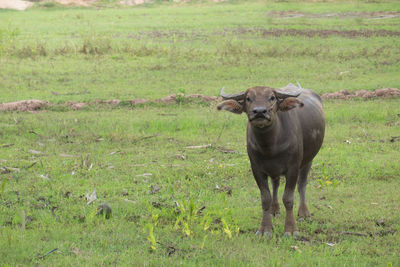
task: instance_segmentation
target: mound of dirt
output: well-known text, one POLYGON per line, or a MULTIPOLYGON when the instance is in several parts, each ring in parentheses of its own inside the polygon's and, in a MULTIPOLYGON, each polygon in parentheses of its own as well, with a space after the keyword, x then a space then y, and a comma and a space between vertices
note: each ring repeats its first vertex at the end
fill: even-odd
POLYGON ((95 100, 90 103, 92 104, 96 104, 101 105, 105 104, 110 105, 119 105, 121 101, 117 99, 112 99, 114 100, 95 100))
POLYGON ((347 90, 340 90, 339 92, 327 93, 322 95, 323 100, 324 99, 342 99, 359 98, 368 99, 375 98, 379 97, 386 98, 400 97, 400 90, 396 88, 385 88, 381 89, 378 89, 374 91, 360 90, 353 93, 351 93, 347 90))
MULTIPOLYGON (((339 92, 327 93, 322 95, 322 99, 343 99, 360 98, 364 99, 381 98, 395 98, 400 97, 400 90, 396 88, 384 88, 382 89, 378 89, 374 91, 360 90, 352 93, 347 90, 340 90, 339 92)), ((132 100, 124 101, 124 103, 129 103, 133 106, 151 103, 176 104, 186 100, 197 100, 205 102, 213 102, 223 100, 219 97, 215 96, 207 96, 199 94, 186 95, 182 94, 173 94, 162 98, 151 100, 141 98, 137 98, 132 100)), ((38 100, 24 100, 22 101, 4 103, 0 104, 0 111, 28 111, 33 112, 51 105, 49 102, 38 100)), ((63 104, 73 110, 78 110, 91 105, 100 105, 119 106, 122 102, 116 98, 111 100, 95 100, 88 103, 84 102, 75 102, 69 101, 63 104)))
POLYGON ((88 105, 88 103, 80 102, 71 102, 69 101, 64 104, 74 110, 79 110, 88 105))
POLYGON ((0 111, 35 111, 48 106, 49 104, 48 102, 39 100, 24 100, 20 101, 5 103, 0 104, 0 111))
POLYGON ((127 102, 130 102, 130 104, 135 105, 148 103, 149 101, 149 100, 141 98, 137 98, 129 101, 127 102))

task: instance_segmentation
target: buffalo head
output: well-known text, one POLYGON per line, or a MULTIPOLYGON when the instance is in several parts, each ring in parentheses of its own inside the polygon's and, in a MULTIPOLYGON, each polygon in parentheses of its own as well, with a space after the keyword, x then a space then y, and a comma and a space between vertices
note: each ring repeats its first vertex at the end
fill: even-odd
POLYGON ((238 114, 245 112, 251 125, 260 128, 268 127, 273 124, 277 116, 277 112, 281 111, 282 112, 292 109, 298 106, 302 107, 303 103, 296 98, 301 94, 302 90, 300 85, 297 87, 290 83, 288 86, 278 89, 262 86, 258 86, 250 88, 243 92, 234 94, 224 94, 224 88, 221 89, 221 96, 225 100, 218 105, 218 110, 223 109, 238 114))

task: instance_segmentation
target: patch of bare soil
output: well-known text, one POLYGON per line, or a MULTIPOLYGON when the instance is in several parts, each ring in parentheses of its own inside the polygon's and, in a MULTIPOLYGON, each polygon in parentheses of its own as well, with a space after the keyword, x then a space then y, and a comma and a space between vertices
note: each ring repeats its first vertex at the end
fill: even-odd
MULTIPOLYGON (((24 10, 29 7, 31 7, 34 3, 35 2, 55 2, 63 5, 80 6, 89 6, 93 3, 97 2, 99 0, 31 0, 27 1, 19 0, 0 0, 0 9, 5 9, 24 10)), ((143 1, 141 0, 135 0, 138 1, 143 1)))
POLYGON ((90 103, 94 104, 103 105, 105 104, 110 105, 119 105, 121 101, 117 99, 112 99, 114 100, 95 100, 90 103))
MULTIPOLYGON (((400 90, 396 88, 385 88, 381 89, 378 89, 374 91, 360 90, 352 93, 347 90, 341 90, 338 92, 322 94, 322 99, 342 99, 361 98, 366 100, 376 98, 400 98, 400 90)), ((199 94, 186 95, 182 94, 173 94, 162 98, 151 100, 140 98, 132 99, 134 100, 124 101, 134 106, 143 104, 152 103, 175 104, 193 100, 195 101, 210 102, 220 101, 222 98, 215 96, 207 96, 199 94)), ((0 104, 0 111, 25 111, 34 112, 49 106, 56 106, 49 103, 49 102, 38 100, 22 100, 24 101, 10 102, 0 104)), ((86 107, 91 106, 107 105, 110 106, 119 106, 122 100, 114 99, 112 100, 95 100, 88 103, 84 102, 73 102, 69 101, 63 104, 73 110, 80 110, 86 107)))
POLYGON ((151 0, 124 0, 119 2, 120 4, 125 5, 131 6, 144 4, 149 3, 153 3, 153 1, 151 0))
POLYGON ((378 98, 391 98, 400 97, 400 90, 396 88, 385 88, 383 89, 378 89, 374 91, 360 90, 353 93, 351 93, 347 90, 340 90, 339 92, 327 93, 322 95, 322 98, 327 99, 340 99, 361 98, 365 99, 378 98))
POLYGON ((143 104, 150 102, 149 100, 141 98, 137 98, 132 100, 131 100, 128 102, 132 105, 136 105, 143 104))
POLYGON ((39 100, 23 100, 21 101, 12 102, 4 103, 0 104, 0 111, 36 111, 43 108, 48 106, 49 104, 48 102, 39 100))
POLYGON ((153 102, 160 103, 172 104, 180 102, 186 99, 195 99, 200 100, 206 102, 210 102, 218 100, 219 98, 215 96, 206 96, 198 94, 189 95, 185 96, 184 94, 173 94, 157 100, 156 100, 153 102))
POLYGON ((297 18, 301 17, 308 18, 354 18, 377 19, 384 19, 400 17, 400 12, 392 11, 388 11, 366 12, 356 12, 334 13, 321 13, 317 14, 301 12, 297 11, 292 11, 272 11, 267 13, 267 16, 271 17, 291 19, 292 18, 297 18))
POLYGON ((307 30, 291 29, 257 29, 243 28, 239 28, 233 31, 239 35, 244 34, 252 34, 257 33, 264 37, 269 36, 277 37, 284 36, 294 36, 317 37, 321 37, 325 38, 331 36, 338 36, 346 38, 350 38, 363 37, 367 38, 372 37, 396 37, 400 36, 400 31, 378 30, 328 30, 330 29, 323 30, 305 29, 307 30))
POLYGON ((79 110, 87 106, 88 104, 89 103, 79 102, 69 102, 71 101, 67 102, 64 104, 74 110, 79 110))
MULTIPOLYGON (((132 6, 144 4, 149 4, 154 3, 154 0, 123 0, 119 2, 120 4, 125 5, 132 6)), ((173 0, 174 3, 188 3, 192 2, 192 0, 173 0)), ((210 2, 222 2, 226 0, 224 0, 210 0, 210 2)))
POLYGON ((90 4, 91 4, 98 1, 99 0, 55 0, 55 2, 65 5, 82 6, 90 6, 90 4))
POLYGON ((0 0, 0 9, 10 9, 22 11, 33 5, 33 3, 28 1, 16 0, 0 0))

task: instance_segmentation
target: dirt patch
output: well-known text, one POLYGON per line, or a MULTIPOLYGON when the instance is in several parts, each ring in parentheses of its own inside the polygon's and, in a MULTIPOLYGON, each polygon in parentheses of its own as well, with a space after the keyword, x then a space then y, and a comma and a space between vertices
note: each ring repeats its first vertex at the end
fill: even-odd
POLYGON ((194 94, 186 96, 186 98, 191 99, 198 99, 205 102, 211 102, 219 100, 219 97, 213 96, 206 96, 199 94, 194 94))
POLYGON ((0 9, 10 9, 19 10, 21 11, 26 9, 30 7, 35 3, 32 2, 37 2, 48 3, 53 2, 58 3, 63 5, 80 6, 89 6, 93 3, 97 2, 99 0, 42 0, 32 0, 28 1, 18 0, 0 0, 0 9))
POLYGON ((103 105, 105 104, 110 105, 119 105, 121 101, 117 99, 112 99, 114 100, 95 100, 90 103, 94 104, 103 105))
MULTIPOLYGON (((140 98, 132 99, 134 100, 122 101, 117 99, 109 100, 95 100, 87 103, 85 102, 74 102, 68 101, 60 106, 66 106, 73 110, 80 110, 89 106, 101 106, 99 105, 117 106, 129 104, 133 106, 137 105, 141 105, 149 103, 175 104, 184 103, 190 101, 212 102, 221 101, 222 99, 216 96, 207 96, 199 94, 186 95, 182 94, 173 94, 162 98, 151 100, 140 98)), ((352 93, 347 90, 340 90, 339 92, 327 93, 322 95, 322 99, 344 99, 359 98, 367 100, 367 99, 380 98, 400 98, 400 90, 396 88, 384 88, 382 89, 378 89, 374 91, 360 90, 352 93)), ((0 111, 26 111, 33 112, 52 106, 58 106, 49 102, 38 100, 25 100, 21 101, 5 103, 0 104, 0 111)))
POLYGON ((99 0, 57 0, 53 1, 64 5, 82 6, 89 6, 93 3, 97 2, 99 0))
POLYGON ((79 110, 87 106, 88 104, 89 103, 79 102, 67 102, 64 104, 74 110, 79 110))
POLYGON ((149 3, 153 3, 153 1, 151 0, 125 0, 118 2, 123 5, 131 6, 144 4, 149 3))
POLYGON ((132 105, 144 104, 150 102, 149 100, 141 98, 136 98, 138 99, 129 100, 128 102, 132 105))
POLYGON ((385 88, 383 89, 378 89, 374 91, 360 90, 353 93, 351 93, 347 90, 340 90, 339 92, 327 93, 322 95, 322 98, 327 99, 341 99, 360 98, 364 99, 379 98, 391 98, 400 97, 400 90, 396 88, 385 88))
POLYGON ((0 9, 10 9, 22 11, 33 5, 33 3, 28 1, 16 0, 0 0, 0 9))
POLYGON ((48 102, 39 100, 23 100, 21 101, 20 101, 5 103, 0 104, 0 111, 36 111, 43 108, 48 106, 49 104, 48 102))
POLYGON ((378 30, 328 30, 330 29, 323 30, 319 30, 309 29, 305 30, 293 29, 260 29, 242 28, 238 28, 232 32, 238 35, 249 34, 258 34, 264 37, 273 36, 273 37, 290 36, 302 36, 311 38, 314 37, 322 37, 324 38, 332 36, 338 36, 346 38, 351 38, 362 37, 366 38, 375 37, 400 37, 400 31, 378 30))
POLYGON ((272 11, 267 13, 268 18, 269 17, 282 18, 287 19, 303 17, 306 18, 354 18, 377 19, 384 19, 400 17, 400 12, 393 11, 363 12, 356 12, 334 13, 320 13, 318 14, 301 12, 297 11, 292 11, 272 11))

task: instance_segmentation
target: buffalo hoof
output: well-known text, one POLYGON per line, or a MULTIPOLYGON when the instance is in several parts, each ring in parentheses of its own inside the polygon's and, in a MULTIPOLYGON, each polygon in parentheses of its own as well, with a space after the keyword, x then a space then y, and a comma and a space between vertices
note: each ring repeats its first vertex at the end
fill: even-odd
MULTIPOLYGON (((298 237, 300 235, 299 231, 294 231, 293 233, 293 237, 298 237)), ((292 235, 292 233, 290 232, 285 232, 284 235, 284 237, 291 237, 292 235)))
POLYGON ((272 233, 270 232, 264 231, 266 232, 261 233, 260 231, 256 231, 255 235, 257 236, 261 236, 268 237, 268 238, 272 236, 272 233))
POLYGON ((312 216, 311 215, 307 207, 308 206, 303 206, 299 208, 298 213, 298 218, 308 219, 312 216))

